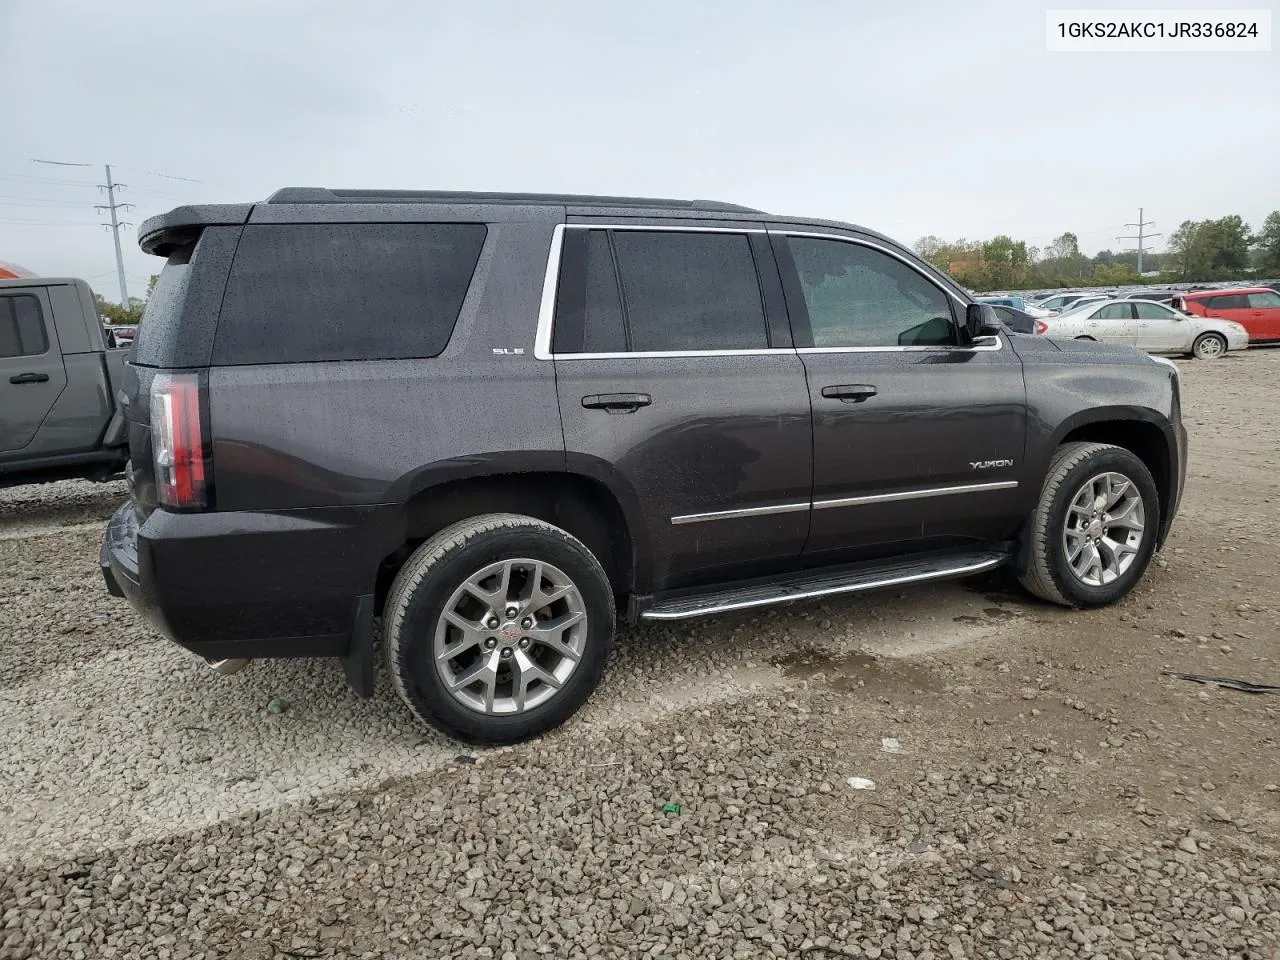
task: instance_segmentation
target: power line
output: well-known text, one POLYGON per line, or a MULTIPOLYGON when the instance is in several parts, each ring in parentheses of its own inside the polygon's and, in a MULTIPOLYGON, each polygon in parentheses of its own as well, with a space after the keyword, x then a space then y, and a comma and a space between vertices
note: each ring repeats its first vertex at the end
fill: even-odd
POLYGON ((45 221, 22 219, 9 219, 0 219, 0 223, 8 225, 37 226, 97 226, 102 225, 95 221, 45 221))
POLYGON ((0 180, 48 184, 81 186, 92 187, 96 186, 93 182, 89 181, 15 174, 1 174, 0 180))
POLYGON ((1144 233, 1145 227, 1154 225, 1154 221, 1144 221, 1144 209, 1140 207, 1138 223, 1126 223, 1125 227, 1135 227, 1139 230, 1136 236, 1118 236, 1116 241, 1137 240, 1137 271, 1140 275, 1143 270, 1144 241, 1149 238, 1163 235, 1159 233, 1144 233))

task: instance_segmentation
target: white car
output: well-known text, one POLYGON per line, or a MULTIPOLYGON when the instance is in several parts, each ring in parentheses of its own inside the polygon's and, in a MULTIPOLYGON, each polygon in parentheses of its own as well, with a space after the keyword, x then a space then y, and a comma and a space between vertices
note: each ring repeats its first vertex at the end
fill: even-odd
POLYGON ((1078 301, 1090 299, 1105 299, 1097 295, 1074 293, 1060 293, 1042 298, 1035 304, 1038 308, 1055 313, 1065 313, 1075 309, 1078 301))
POLYGON ((1043 335, 1058 338, 1086 339, 1127 344, 1152 353, 1189 354, 1199 359, 1215 359, 1230 350, 1244 350, 1249 344, 1248 333, 1242 325, 1229 320, 1185 314, 1154 301, 1122 299, 1095 303, 1044 321, 1043 335))

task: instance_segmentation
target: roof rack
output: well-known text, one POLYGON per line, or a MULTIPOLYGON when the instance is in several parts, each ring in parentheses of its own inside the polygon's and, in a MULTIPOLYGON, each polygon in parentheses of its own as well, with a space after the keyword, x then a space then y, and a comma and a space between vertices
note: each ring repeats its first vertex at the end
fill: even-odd
POLYGON ((413 190, 333 189, 309 187, 286 187, 271 193, 266 202, 272 204, 343 203, 441 203, 540 204, 571 206, 625 207, 736 212, 762 214, 760 210, 740 205, 716 201, 563 194, 439 191, 413 190))

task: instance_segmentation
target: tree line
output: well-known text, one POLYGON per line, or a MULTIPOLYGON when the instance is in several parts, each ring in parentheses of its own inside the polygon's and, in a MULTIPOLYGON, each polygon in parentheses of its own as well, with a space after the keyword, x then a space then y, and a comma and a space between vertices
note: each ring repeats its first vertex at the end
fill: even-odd
MULTIPOLYGON (((94 296, 96 301, 99 313, 103 320, 110 324, 135 324, 139 322, 147 300, 135 297, 130 297, 130 304, 124 305, 106 300, 102 295, 95 292, 94 296)), ((148 299, 159 279, 159 275, 150 275, 146 293, 148 299)))
POLYGON ((1169 236, 1164 253, 1143 253, 1143 272, 1158 271, 1157 276, 1144 276, 1138 272, 1137 252, 1103 250, 1091 257, 1080 252, 1077 234, 1065 232, 1042 249, 1002 234, 989 240, 945 242, 933 235, 920 238, 915 245, 916 252, 968 288, 977 291, 1225 280, 1280 276, 1280 209, 1269 214, 1256 232, 1238 215, 1196 221, 1186 220, 1169 236))

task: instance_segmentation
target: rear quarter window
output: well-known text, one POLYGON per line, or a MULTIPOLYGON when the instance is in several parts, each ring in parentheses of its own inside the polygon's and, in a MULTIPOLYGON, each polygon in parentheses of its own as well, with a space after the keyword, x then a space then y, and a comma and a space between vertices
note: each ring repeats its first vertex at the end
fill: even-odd
POLYGON ((220 365, 437 357, 448 344, 483 245, 487 230, 483 224, 457 223, 449 224, 348 224, 250 225, 245 227, 233 262, 214 341, 212 363, 220 365))

